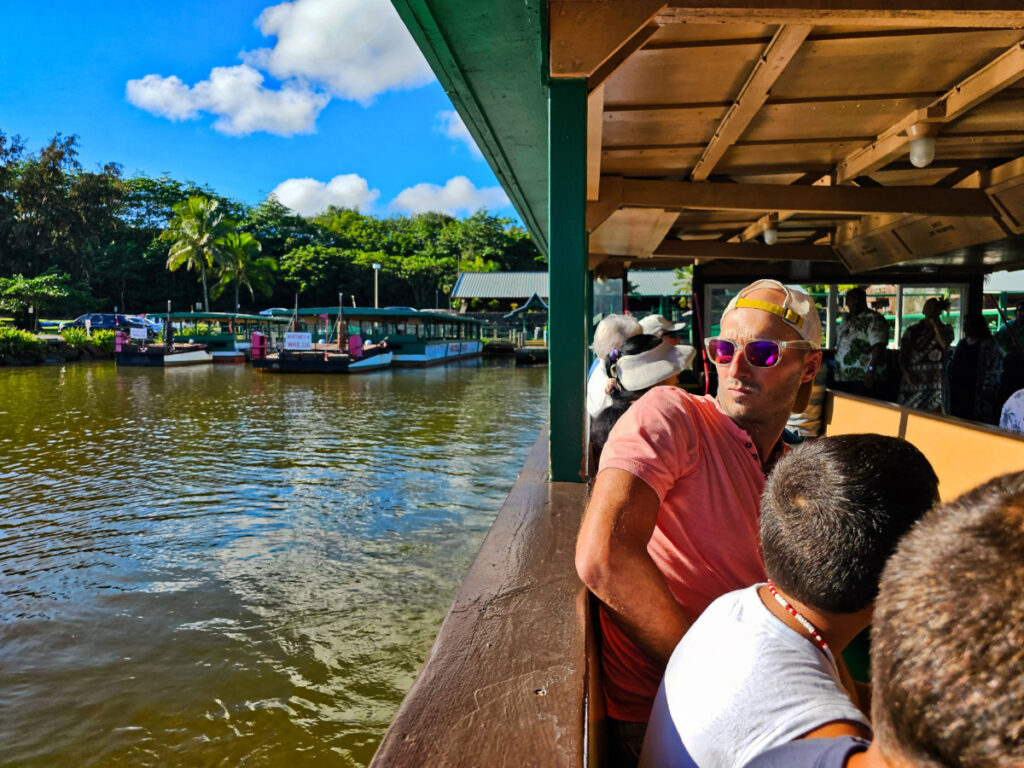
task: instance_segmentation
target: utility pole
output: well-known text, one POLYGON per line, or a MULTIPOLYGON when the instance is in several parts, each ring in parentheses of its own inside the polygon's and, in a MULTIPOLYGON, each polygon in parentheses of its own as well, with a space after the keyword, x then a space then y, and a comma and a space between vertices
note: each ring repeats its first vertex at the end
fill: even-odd
POLYGON ((374 271, 374 308, 379 308, 379 275, 381 267, 381 263, 374 263, 372 264, 374 271))

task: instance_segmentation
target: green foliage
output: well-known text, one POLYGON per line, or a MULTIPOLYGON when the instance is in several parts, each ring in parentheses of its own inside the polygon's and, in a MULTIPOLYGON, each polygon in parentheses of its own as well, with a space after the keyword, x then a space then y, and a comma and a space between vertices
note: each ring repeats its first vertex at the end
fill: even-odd
POLYGON ((8 278, 0 277, 0 309, 14 313, 15 325, 28 329, 30 323, 29 307, 34 309, 33 320, 41 314, 59 305, 63 300, 73 296, 80 298, 82 294, 71 286, 69 276, 65 273, 48 273, 28 279, 20 273, 8 278))
MULTIPOLYGON (((219 195, 209 187, 165 177, 124 177, 114 162, 94 172, 85 172, 78 161, 78 138, 57 136, 33 154, 19 137, 0 134, 0 275, 32 279, 47 274, 67 275, 66 294, 52 297, 49 311, 72 317, 87 311, 143 311, 163 308, 168 300, 180 308, 196 302, 196 282, 186 271, 198 273, 204 307, 210 308, 206 271, 214 270, 217 298, 233 287, 236 301, 266 296, 267 303, 290 307, 298 290, 303 304, 335 304, 341 291, 365 305, 372 300, 374 285, 373 263, 380 263, 381 304, 433 306, 435 291, 449 295, 459 271, 541 270, 545 263, 523 228, 482 210, 462 220, 437 212, 381 218, 337 207, 309 219, 295 214, 273 197, 251 208, 219 195), (261 245, 259 252, 245 251, 242 261, 227 264, 222 253, 228 234, 248 235, 261 245)), ((28 314, 18 314, 17 323, 28 324, 28 314)), ((45 306, 34 300, 26 306, 45 306)))
POLYGON ((248 232, 233 232, 224 236, 218 243, 222 250, 221 263, 218 270, 219 281, 214 287, 212 293, 213 298, 218 298, 229 285, 235 284, 235 300, 233 310, 239 307, 240 289, 245 286, 251 299, 255 300, 255 291, 266 297, 272 294, 273 277, 271 273, 277 269, 277 264, 271 257, 258 258, 261 248, 261 243, 248 232))
POLYGON ((73 327, 68 327, 59 332, 61 336, 69 347, 74 350, 80 349, 86 346, 90 341, 88 333, 85 328, 73 327))
POLYGON ((0 325, 0 357, 21 360, 43 361, 46 345, 33 334, 26 331, 9 327, 4 325, 0 325))
POLYGON ((93 345, 105 352, 110 353, 114 351, 115 341, 115 331, 108 329, 101 329, 93 331, 91 340, 93 345))
POLYGON ((119 166, 111 162, 98 172, 84 172, 78 162, 77 136, 64 137, 59 134, 36 154, 25 156, 19 138, 0 148, 0 157, 5 169, 0 176, 0 198, 6 198, 0 212, 6 218, 0 227, 0 273, 37 275, 52 267, 67 273, 74 279, 89 279, 105 270, 104 245, 116 235, 119 223, 117 212, 124 196, 124 187, 119 166))
POLYGON ((161 239, 171 243, 166 267, 173 272, 184 265, 188 270, 200 271, 203 288, 204 308, 209 312, 209 295, 206 270, 224 261, 222 239, 234 229, 234 222, 224 216, 220 202, 206 197, 193 196, 173 207, 174 216, 162 234, 161 239))

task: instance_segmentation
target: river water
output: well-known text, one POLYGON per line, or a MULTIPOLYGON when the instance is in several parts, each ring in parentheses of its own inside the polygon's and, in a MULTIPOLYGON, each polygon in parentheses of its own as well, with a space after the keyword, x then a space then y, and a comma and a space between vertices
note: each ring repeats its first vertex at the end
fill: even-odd
POLYGON ((437 368, 387 371, 359 376, 260 376, 245 366, 208 366, 173 370, 115 369, 112 363, 0 370, 0 766, 351 766, 367 764, 422 661, 461 580, 543 424, 546 411, 546 371, 477 359, 437 368))

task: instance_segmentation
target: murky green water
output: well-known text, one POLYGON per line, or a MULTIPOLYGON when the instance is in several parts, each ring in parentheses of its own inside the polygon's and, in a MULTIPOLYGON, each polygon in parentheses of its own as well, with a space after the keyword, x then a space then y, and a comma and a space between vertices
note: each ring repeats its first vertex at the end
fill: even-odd
POLYGON ((398 370, 359 376, 260 376, 241 366, 116 371, 112 363, 0 370, 0 764, 7 766, 281 766, 366 765, 427 652, 458 585, 542 425, 546 409, 546 372, 483 360, 423 370, 398 370))

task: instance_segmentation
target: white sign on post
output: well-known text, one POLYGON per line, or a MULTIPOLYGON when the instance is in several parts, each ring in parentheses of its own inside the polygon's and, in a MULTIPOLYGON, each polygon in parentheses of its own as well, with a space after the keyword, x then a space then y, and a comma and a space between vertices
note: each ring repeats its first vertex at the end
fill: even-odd
POLYGON ((285 350, 308 350, 312 348, 312 334, 309 332, 285 332, 285 350))
POLYGON ((135 339, 140 339, 145 340, 147 337, 147 332, 145 328, 141 328, 131 327, 130 330, 130 338, 135 339))
POLYGON ((84 322, 85 329, 88 336, 91 336, 91 325, 92 327, 91 319, 86 318, 84 322))

